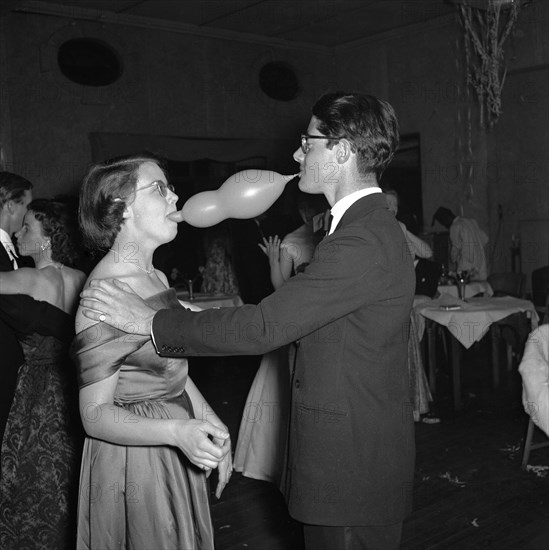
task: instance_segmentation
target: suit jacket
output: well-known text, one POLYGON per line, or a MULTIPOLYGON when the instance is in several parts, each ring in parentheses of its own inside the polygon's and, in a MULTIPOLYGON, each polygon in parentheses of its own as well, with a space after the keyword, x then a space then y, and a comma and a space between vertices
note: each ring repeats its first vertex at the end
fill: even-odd
POLYGON ((292 278, 259 304, 193 313, 185 309, 162 310, 156 314, 153 323, 154 340, 160 353, 169 356, 259 354, 300 339, 293 382, 288 473, 289 479, 288 505, 291 516, 305 523, 325 525, 378 525, 400 522, 410 510, 415 448, 407 364, 407 345, 409 321, 415 286, 414 268, 410 255, 401 253, 406 247, 404 236, 395 218, 388 210, 383 194, 373 194, 358 200, 347 210, 334 233, 320 243, 311 262, 303 272, 292 278))
POLYGON ((13 269, 13 264, 7 252, 2 244, 0 242, 0 271, 12 271, 13 269))
MULTIPOLYGON (((2 345, 2 355, 0 373, 0 442, 3 435, 6 422, 9 415, 17 380, 17 375, 19 367, 24 361, 23 353, 18 340, 12 328, 3 321, 0 314, 0 341, 2 345)), ((13 264, 3 246, 0 243, 0 271, 4 272, 13 270, 13 264)), ((0 307, 3 305, 0 300, 0 307)))
MULTIPOLYGON (((13 264, 7 252, 2 244, 0 244, 0 272, 5 271, 13 271, 13 264)), ((18 267, 34 267, 34 263, 31 257, 18 255, 17 261, 18 267)))

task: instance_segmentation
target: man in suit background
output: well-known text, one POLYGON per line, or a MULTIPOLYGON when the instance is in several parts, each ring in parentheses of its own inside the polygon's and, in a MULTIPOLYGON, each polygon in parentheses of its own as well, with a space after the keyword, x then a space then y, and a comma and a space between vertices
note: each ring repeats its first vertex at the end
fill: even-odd
POLYGON ((0 174, 0 239, 1 243, 0 250, 0 271, 10 271, 20 267, 20 260, 12 239, 13 234, 21 228, 28 204, 32 201, 32 186, 31 182, 20 176, 3 170, 0 174))
MULTIPOLYGON (((20 258, 12 241, 12 235, 21 228, 27 207, 32 199, 32 184, 24 178, 13 173, 2 171, 0 177, 0 271, 11 271, 20 267, 20 258)), ((0 318, 0 341, 2 345, 2 367, 0 371, 0 442, 4 431, 5 423, 9 414, 15 388, 18 368, 24 362, 23 354, 16 336, 10 327, 0 318)))
POLYGON ((190 356, 260 354, 299 339, 292 393, 288 470, 289 489, 287 495, 290 514, 304 524, 305 545, 308 550, 395 549, 399 547, 403 519, 410 510, 415 448, 407 366, 408 325, 415 284, 413 263, 409 255, 401 253, 406 247, 404 236, 377 183, 398 145, 398 124, 391 105, 370 95, 338 92, 322 96, 312 109, 313 117, 293 158, 301 165, 299 189, 311 194, 324 194, 331 206, 332 224, 309 266, 257 305, 197 312, 181 309, 154 311, 122 282, 96 281, 82 294, 86 317, 120 326, 132 323, 140 334, 151 333, 159 354, 173 357, 190 356))

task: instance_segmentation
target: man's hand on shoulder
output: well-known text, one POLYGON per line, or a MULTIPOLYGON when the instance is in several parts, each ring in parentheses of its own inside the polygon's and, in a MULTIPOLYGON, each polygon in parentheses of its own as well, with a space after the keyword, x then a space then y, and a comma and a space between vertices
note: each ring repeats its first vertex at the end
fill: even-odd
POLYGON ((91 279, 88 288, 82 290, 80 303, 83 315, 91 320, 108 323, 108 324, 132 334, 149 335, 151 331, 152 321, 156 311, 152 308, 139 296, 133 290, 129 285, 116 279, 95 280, 91 279))

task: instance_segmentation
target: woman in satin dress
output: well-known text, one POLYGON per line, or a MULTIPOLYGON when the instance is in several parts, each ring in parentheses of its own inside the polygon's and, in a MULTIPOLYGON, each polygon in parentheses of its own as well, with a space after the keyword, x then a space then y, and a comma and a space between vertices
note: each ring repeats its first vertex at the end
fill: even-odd
MULTIPOLYGON (((212 549, 214 544, 210 514, 207 478, 212 469, 218 468, 217 494, 218 499, 232 471, 229 433, 226 427, 212 410, 190 378, 186 360, 159 357, 150 338, 134 335, 132 319, 126 325, 114 328, 103 322, 95 323, 84 316, 79 309, 76 320, 76 336, 71 350, 77 367, 81 418, 87 435, 81 467, 77 549, 212 549)), ((104 254, 88 279, 114 279, 128 283, 138 294, 157 309, 182 307, 173 289, 168 288, 166 276, 151 265, 156 247, 175 239, 178 224, 169 217, 176 211, 177 198, 159 161, 151 155, 120 158, 91 166, 83 182, 80 198, 80 224, 88 246, 104 254)))

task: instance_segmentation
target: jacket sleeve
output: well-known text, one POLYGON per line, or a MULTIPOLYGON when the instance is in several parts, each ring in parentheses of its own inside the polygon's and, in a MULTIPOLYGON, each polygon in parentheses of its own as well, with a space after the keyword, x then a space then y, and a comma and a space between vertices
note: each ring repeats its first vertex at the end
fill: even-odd
MULTIPOLYGON (((189 356, 250 355, 262 354, 299 339, 346 315, 365 304, 387 298, 386 286, 389 278, 387 254, 403 256, 391 247, 380 246, 379 235, 365 230, 357 233, 356 228, 339 230, 321 242, 315 252, 315 256, 304 272, 292 277, 280 288, 257 305, 247 305, 235 308, 226 308, 196 312, 180 309, 159 311, 154 318, 152 328, 153 338, 158 354, 175 357, 189 356)), ((398 246, 405 245, 403 234, 395 223, 393 234, 398 240, 398 246)))

